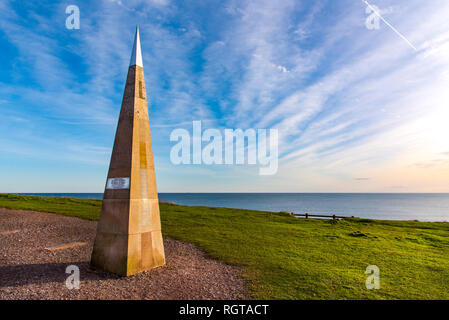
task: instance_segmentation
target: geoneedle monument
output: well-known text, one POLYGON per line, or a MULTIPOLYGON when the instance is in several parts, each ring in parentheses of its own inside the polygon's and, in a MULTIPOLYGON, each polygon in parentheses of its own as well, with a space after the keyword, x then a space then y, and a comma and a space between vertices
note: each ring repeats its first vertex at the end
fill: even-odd
POLYGON ((139 31, 137 26, 132 53, 115 138, 104 195, 103 203, 91 259, 91 266, 120 275, 128 276, 166 264, 161 229, 158 198, 150 132, 149 119, 144 77, 139 31))

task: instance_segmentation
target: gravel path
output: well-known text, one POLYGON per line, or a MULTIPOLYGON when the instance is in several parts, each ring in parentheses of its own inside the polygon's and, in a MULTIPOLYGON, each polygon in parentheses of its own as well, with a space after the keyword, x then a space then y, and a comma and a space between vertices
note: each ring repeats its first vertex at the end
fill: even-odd
POLYGON ((241 271, 238 267, 230 266, 208 258, 194 245, 170 239, 164 238, 166 258, 165 266, 128 277, 122 277, 88 268, 96 227, 96 222, 47 213, 28 211, 0 209, 0 299, 237 299, 246 298, 244 281, 241 277, 241 271), (65 281, 68 276, 65 272, 67 265, 75 265, 80 268, 80 290, 66 288, 65 281), (51 251, 44 249, 73 242, 86 242, 86 245, 61 250, 51 251))

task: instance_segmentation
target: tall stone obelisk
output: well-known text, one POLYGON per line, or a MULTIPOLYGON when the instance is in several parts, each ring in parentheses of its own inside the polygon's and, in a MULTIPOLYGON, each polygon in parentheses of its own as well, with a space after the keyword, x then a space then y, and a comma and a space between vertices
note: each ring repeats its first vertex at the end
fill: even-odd
POLYGON ((91 259, 91 266, 120 275, 128 276, 166 264, 161 229, 159 207, 150 131, 139 31, 137 27, 124 93, 105 190, 101 213, 97 228, 97 232, 91 259))

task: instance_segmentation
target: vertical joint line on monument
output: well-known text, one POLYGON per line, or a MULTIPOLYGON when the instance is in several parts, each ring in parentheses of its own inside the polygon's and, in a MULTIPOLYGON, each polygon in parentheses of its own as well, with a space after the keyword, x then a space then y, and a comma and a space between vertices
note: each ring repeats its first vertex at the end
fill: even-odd
POLYGON ((141 80, 137 81, 139 82, 139 98, 143 99, 147 98, 145 96, 145 88, 142 81, 141 80))

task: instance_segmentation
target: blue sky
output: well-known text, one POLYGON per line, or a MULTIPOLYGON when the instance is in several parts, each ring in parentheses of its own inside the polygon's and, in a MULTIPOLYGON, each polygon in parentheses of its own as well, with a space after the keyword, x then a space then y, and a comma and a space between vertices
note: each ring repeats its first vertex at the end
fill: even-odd
POLYGON ((368 30, 365 25, 367 5, 360 0, 322 1, 176 1, 172 0, 26 1, 1 0, 0 5, 0 49, 2 58, 0 76, 0 192, 103 192, 136 24, 140 29, 158 187, 161 192, 449 192, 449 25, 447 0, 371 1, 380 8, 382 16, 415 46, 415 50, 382 21, 378 30, 368 30), (275 128, 279 130, 279 170, 275 176, 259 176, 258 166, 216 165, 175 165, 170 162, 170 132, 177 128, 191 129, 193 120, 202 120, 204 128, 275 128), (65 29, 66 7, 72 4, 80 8, 81 26, 79 30, 65 29))

